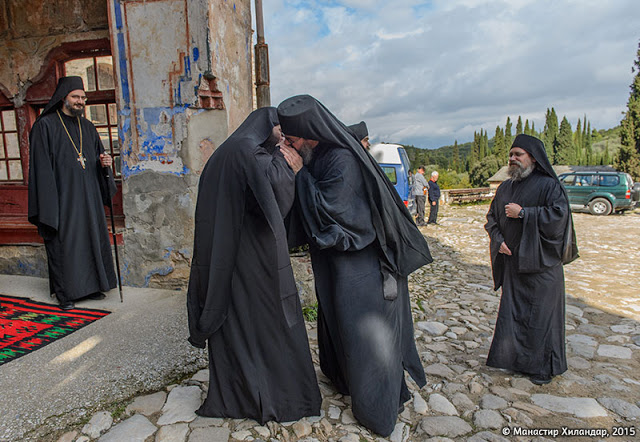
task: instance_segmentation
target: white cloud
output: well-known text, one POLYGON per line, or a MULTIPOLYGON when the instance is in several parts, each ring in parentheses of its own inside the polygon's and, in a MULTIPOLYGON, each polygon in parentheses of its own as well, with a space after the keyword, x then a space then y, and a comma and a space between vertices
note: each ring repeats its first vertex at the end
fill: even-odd
POLYGON ((389 1, 341 0, 275 0, 263 3, 266 40, 269 45, 271 70, 271 94, 274 105, 291 95, 309 93, 321 101, 348 125, 365 119, 375 141, 399 142, 429 148, 472 140, 473 132, 484 128, 492 136, 498 123, 503 127, 507 116, 533 119, 538 129, 543 127, 546 108, 554 106, 560 117, 566 115, 573 125, 586 114, 593 127, 605 129, 617 125, 627 102, 632 75, 631 70, 640 37, 637 19, 640 15, 640 3, 635 0, 598 1, 540 0, 438 0, 428 1, 406 0, 389 1))

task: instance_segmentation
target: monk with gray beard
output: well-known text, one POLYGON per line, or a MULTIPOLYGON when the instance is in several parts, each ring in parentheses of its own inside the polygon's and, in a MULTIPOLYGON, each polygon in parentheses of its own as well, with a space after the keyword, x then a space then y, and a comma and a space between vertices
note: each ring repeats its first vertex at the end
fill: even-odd
POLYGON ((489 235, 492 267, 495 291, 502 287, 502 296, 487 365, 509 370, 529 376, 532 382, 539 385, 551 382, 553 376, 561 374, 567 370, 565 347, 565 295, 563 266, 578 257, 572 218, 566 192, 550 164, 543 143, 537 138, 521 134, 514 141, 509 154, 509 179, 501 184, 490 206, 485 227, 489 235))

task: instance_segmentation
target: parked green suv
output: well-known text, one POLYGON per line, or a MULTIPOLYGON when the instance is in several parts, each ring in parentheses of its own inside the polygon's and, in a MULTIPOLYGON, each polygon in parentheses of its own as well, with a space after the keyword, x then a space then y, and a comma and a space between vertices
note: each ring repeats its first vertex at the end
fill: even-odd
POLYGON ((569 202, 572 209, 588 209, 592 215, 608 215, 614 212, 627 210, 632 208, 634 204, 631 195, 634 184, 631 175, 621 172, 574 172, 561 174, 559 178, 566 188, 569 198, 569 202))

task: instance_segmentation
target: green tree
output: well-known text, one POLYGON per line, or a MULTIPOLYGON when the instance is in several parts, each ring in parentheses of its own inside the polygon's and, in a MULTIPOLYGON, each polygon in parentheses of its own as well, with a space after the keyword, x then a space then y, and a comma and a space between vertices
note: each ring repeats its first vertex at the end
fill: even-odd
POLYGON ((521 116, 518 116, 518 118, 516 128, 516 135, 522 134, 523 132, 523 128, 521 116))
POLYGON ((468 160, 468 169, 470 170, 475 164, 475 163, 479 161, 480 143, 480 138, 478 134, 474 130, 474 140, 472 144, 471 149, 468 160))
POLYGON ((481 160, 486 156, 486 146, 485 148, 484 138, 485 138, 483 129, 481 129, 479 139, 478 159, 481 160))
POLYGON ((456 138, 454 144, 452 158, 452 169, 453 169, 457 172, 461 171, 460 170, 460 156, 458 143, 456 138))
POLYGON ((527 135, 531 135, 531 131, 529 125, 529 121, 527 118, 525 121, 524 131, 523 133, 527 135))
POLYGON ((472 166, 469 172, 469 181, 473 187, 483 187, 488 185, 488 179, 492 176, 499 170, 500 166, 496 157, 494 156, 488 156, 472 166))
POLYGON ((506 163, 507 159, 507 147, 505 143, 505 136, 503 131, 498 124, 496 128, 494 138, 493 154, 497 159, 499 163, 506 163))
POLYGON ((565 115, 561 122, 559 132, 557 137, 554 155, 554 164, 565 165, 571 165, 575 163, 575 155, 571 125, 565 115))
POLYGON ((557 115, 553 106, 550 111, 548 108, 545 118, 545 124, 542 136, 542 141, 544 142, 546 151, 549 159, 553 159, 554 155, 556 141, 558 134, 558 122, 557 115))
POLYGON ((485 130, 481 140, 482 145, 482 149, 483 155, 479 158, 484 158, 488 155, 489 151, 488 134, 485 130))
POLYGON ((511 117, 507 117, 504 134, 505 134, 505 144, 507 151, 509 150, 513 141, 512 132, 512 124, 510 118, 511 117))
POLYGON ((632 69, 636 74, 630 87, 630 95, 627 104, 627 109, 621 122, 621 130, 620 134, 622 147, 619 151, 614 163, 614 167, 619 170, 631 174, 635 180, 640 180, 640 42, 637 52, 637 58, 634 62, 632 69))

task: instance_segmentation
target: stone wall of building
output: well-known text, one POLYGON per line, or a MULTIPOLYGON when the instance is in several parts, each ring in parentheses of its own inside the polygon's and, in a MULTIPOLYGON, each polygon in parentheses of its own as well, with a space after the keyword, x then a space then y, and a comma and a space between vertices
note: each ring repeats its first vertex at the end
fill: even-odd
MULTIPOLYGON (((209 156, 245 118, 252 111, 251 14, 250 0, 223 2, 216 0, 62 0, 52 1, 30 0, 0 0, 0 86, 0 90, 18 107, 22 105, 27 89, 41 78, 54 52, 66 43, 101 40, 110 45, 114 61, 118 118, 118 138, 121 151, 123 210, 125 218, 124 243, 119 250, 124 285, 175 288, 184 288, 187 284, 193 245, 194 217, 199 176, 209 156)), ((43 246, 0 246, 0 272, 46 276, 46 262, 43 246)))
POLYGON ((94 40, 109 37, 109 28, 106 2, 102 0, 59 0, 53 1, 31 0, 0 0, 0 59, 4 66, 0 71, 0 89, 17 107, 21 105, 27 89, 39 75, 51 50, 65 43, 83 40, 94 40))
POLYGON ((111 0, 109 4, 111 19, 111 38, 117 70, 119 122, 123 157, 123 204, 126 222, 124 237, 123 278, 126 285, 177 288, 186 287, 193 245, 194 216, 199 175, 210 154, 246 116, 251 110, 252 100, 251 77, 251 13, 249 0, 235 2, 168 0, 149 2, 111 0))

